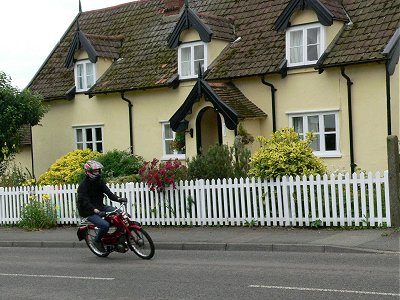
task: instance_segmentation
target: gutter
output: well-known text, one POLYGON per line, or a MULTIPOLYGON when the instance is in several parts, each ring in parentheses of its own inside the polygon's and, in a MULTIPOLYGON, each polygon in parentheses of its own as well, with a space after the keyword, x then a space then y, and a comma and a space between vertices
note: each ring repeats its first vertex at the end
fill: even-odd
POLYGON ((386 85, 387 103, 387 132, 388 136, 392 134, 391 131, 391 122, 392 124, 391 117, 391 92, 390 79, 390 75, 387 64, 385 69, 386 77, 386 85))
POLYGON ((129 121, 130 140, 130 152, 133 156, 134 153, 133 142, 133 121, 132 110, 133 106, 131 100, 130 100, 124 96, 124 92, 121 92, 121 96, 122 100, 123 100, 128 103, 129 121))
POLYGON ((351 87, 353 83, 349 77, 349 76, 345 74, 345 68, 343 65, 341 68, 341 75, 346 79, 347 83, 347 87, 348 107, 348 113, 349 127, 350 147, 350 161, 351 173, 354 173, 356 165, 354 161, 354 150, 353 137, 352 106, 352 91, 351 87))
POLYGON ((276 130, 276 105, 275 94, 277 90, 274 86, 274 85, 270 83, 265 80, 265 74, 262 78, 261 76, 261 82, 265 85, 269 86, 271 90, 272 108, 272 114, 273 132, 277 131, 276 130))
POLYGON ((32 126, 29 126, 30 130, 31 147, 31 171, 32 169, 31 177, 36 180, 35 176, 34 165, 34 160, 33 145, 33 141, 32 126))

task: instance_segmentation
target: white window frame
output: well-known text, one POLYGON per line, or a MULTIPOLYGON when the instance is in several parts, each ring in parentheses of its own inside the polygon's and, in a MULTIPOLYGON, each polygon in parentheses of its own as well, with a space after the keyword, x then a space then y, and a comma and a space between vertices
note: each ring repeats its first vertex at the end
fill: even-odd
POLYGON ((161 123, 160 121, 162 128, 162 137, 163 155, 162 160, 176 159, 176 158, 180 160, 185 159, 186 155, 183 153, 179 153, 176 149, 175 151, 174 149, 172 153, 167 153, 167 149, 166 145, 167 141, 172 141, 175 139, 176 133, 170 128, 170 124, 169 121, 162 121, 161 123), (172 133, 172 138, 167 138, 166 135, 167 127, 172 133))
POLYGON ((102 125, 75 125, 77 126, 73 126, 74 132, 75 147, 78 149, 91 149, 94 151, 102 152, 104 153, 105 152, 104 143, 104 126, 102 125), (92 140, 93 141, 88 141, 87 138, 87 130, 91 130, 92 140), (101 134, 101 138, 97 140, 96 129, 100 129, 101 134), (81 133, 82 139, 83 140, 78 140, 78 131, 81 130, 82 134, 81 133), (98 144, 101 143, 101 148, 103 149, 98 149, 98 144), (91 147, 87 146, 91 144, 91 147))
POLYGON ((81 60, 76 62, 74 66, 74 70, 75 80, 76 91, 79 92, 86 91, 92 87, 96 82, 96 64, 91 62, 87 59, 88 60, 81 60), (88 83, 87 66, 89 64, 93 66, 93 73, 92 75, 93 85, 89 86, 88 87, 88 83), (82 78, 83 82, 83 86, 81 89, 79 86, 78 71, 78 67, 80 66, 84 67, 83 68, 83 74, 82 78))
POLYGON ((195 71, 197 62, 194 61, 194 47, 200 45, 204 47, 204 68, 203 72, 207 70, 208 64, 208 49, 207 44, 201 41, 197 41, 199 42, 187 43, 181 44, 178 48, 178 70, 180 79, 188 79, 197 78, 199 74, 195 74, 195 71), (184 48, 190 48, 191 52, 190 61, 190 74, 185 76, 181 75, 183 74, 182 67, 182 49, 186 49, 184 48))
POLYGON ((316 111, 289 113, 289 126, 294 128, 293 117, 302 117, 303 132, 299 134, 302 139, 304 139, 307 132, 309 132, 308 127, 307 117, 318 116, 319 128, 319 132, 315 133, 319 135, 319 151, 312 151, 316 156, 323 157, 341 157, 342 155, 340 149, 340 139, 339 116, 339 110, 332 110, 328 111, 316 111), (331 131, 325 132, 324 117, 324 116, 328 115, 335 115, 335 130, 331 131), (335 138, 336 150, 325 150, 325 134, 335 134, 335 138))
POLYGON ((325 50, 325 41, 326 31, 324 26, 318 23, 313 23, 315 24, 311 24, 291 27, 286 32, 286 52, 287 66, 290 67, 309 65, 315 64, 321 56, 325 50), (316 28, 319 28, 320 36, 318 51, 318 59, 310 61, 307 59, 308 54, 307 47, 307 30, 316 28), (291 62, 291 57, 290 53, 291 48, 293 48, 290 42, 290 34, 296 31, 302 31, 302 42, 301 46, 303 58, 301 61, 295 63, 291 62))

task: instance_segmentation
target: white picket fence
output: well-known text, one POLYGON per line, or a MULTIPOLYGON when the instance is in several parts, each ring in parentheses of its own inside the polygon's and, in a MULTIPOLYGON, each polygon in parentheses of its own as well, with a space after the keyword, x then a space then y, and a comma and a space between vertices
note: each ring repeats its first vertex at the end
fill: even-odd
MULTIPOLYGON (((168 188, 165 192, 160 194, 149 190, 148 186, 142 183, 132 183, 117 185, 110 185, 110 189, 122 197, 128 198, 128 211, 134 219, 145 225, 193 225, 266 226, 391 226, 389 197, 388 172, 384 171, 383 176, 379 173, 344 174, 303 177, 285 177, 274 180, 263 180, 252 178, 228 180, 201 180, 178 182, 176 189, 168 188)), ((80 219, 77 215, 76 202, 77 185, 0 188, 0 224, 14 224, 19 222, 22 208, 30 201, 30 195, 42 201, 44 195, 48 195, 53 203, 57 207, 59 224, 78 224, 80 219)))

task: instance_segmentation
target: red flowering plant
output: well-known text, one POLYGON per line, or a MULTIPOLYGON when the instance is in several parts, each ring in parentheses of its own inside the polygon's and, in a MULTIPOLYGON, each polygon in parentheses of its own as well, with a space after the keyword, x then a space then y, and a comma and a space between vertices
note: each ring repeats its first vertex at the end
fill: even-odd
POLYGON ((143 164, 142 168, 139 170, 139 174, 142 180, 149 186, 151 191, 163 192, 168 187, 172 185, 174 189, 176 187, 175 182, 182 179, 186 176, 187 170, 186 168, 178 159, 172 160, 171 159, 165 162, 161 162, 154 158, 151 162, 147 161, 143 164))

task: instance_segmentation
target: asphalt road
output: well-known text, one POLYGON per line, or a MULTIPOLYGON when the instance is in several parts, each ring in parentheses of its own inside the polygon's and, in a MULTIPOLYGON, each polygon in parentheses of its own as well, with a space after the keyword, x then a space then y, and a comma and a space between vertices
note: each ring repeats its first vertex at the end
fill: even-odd
POLYGON ((0 256, 0 299, 159 299, 297 299, 322 299, 326 300, 349 299, 399 299, 399 256, 395 254, 347 254, 270 252, 173 251, 157 251, 154 259, 148 261, 140 259, 132 253, 123 254, 113 253, 107 258, 96 258, 88 249, 52 248, 11 248, 3 247, 0 256))

